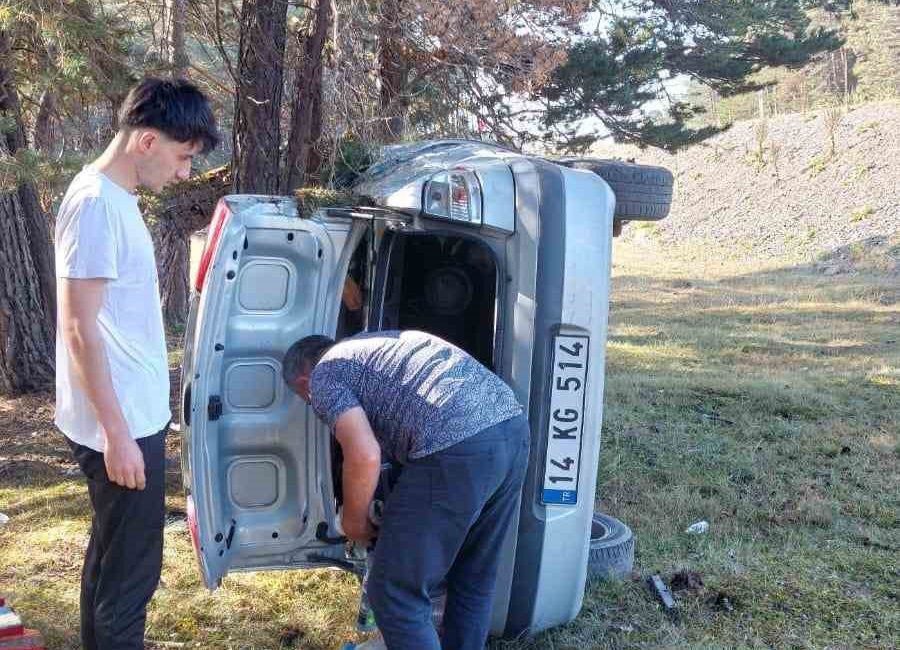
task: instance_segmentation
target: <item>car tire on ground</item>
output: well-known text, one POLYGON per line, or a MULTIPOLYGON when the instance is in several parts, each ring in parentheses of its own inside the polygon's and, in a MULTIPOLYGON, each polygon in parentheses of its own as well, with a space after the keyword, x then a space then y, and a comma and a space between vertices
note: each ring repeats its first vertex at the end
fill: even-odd
POLYGON ((619 520, 607 515, 599 513, 594 513, 592 521, 588 567, 588 580, 603 579, 625 579, 630 575, 634 562, 634 549, 635 543, 633 534, 629 527, 619 520))
POLYGON ((614 192, 616 199, 616 206, 614 216, 615 220, 660 220, 668 215, 672 202, 674 179, 671 171, 662 167, 635 164, 612 160, 580 158, 578 159, 565 159, 562 164, 574 168, 592 171, 604 179, 614 192))

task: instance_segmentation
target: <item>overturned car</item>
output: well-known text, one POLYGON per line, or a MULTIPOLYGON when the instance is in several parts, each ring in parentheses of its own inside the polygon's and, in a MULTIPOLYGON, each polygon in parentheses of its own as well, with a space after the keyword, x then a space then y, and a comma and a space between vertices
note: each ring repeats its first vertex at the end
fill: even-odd
POLYGON ((343 541, 336 528, 340 498, 339 464, 330 432, 281 381, 281 358, 292 342, 313 332, 342 337, 366 330, 420 329, 454 342, 504 379, 526 407, 532 434, 531 455, 518 518, 505 543, 493 610, 492 633, 507 636, 531 633, 572 620, 580 610, 592 552, 619 561, 634 548, 630 536, 612 534, 594 514, 600 439, 612 235, 617 222, 666 217, 671 199, 672 175, 664 169, 580 158, 551 161, 479 142, 450 140, 389 148, 353 187, 360 204, 320 208, 302 217, 295 197, 233 195, 219 201, 195 272, 182 373, 183 473, 188 496, 189 527, 205 584, 214 589, 229 571, 349 567, 343 541), (614 539, 615 549, 591 549, 593 536, 614 539), (346 300, 347 286, 354 286, 361 300, 346 300))

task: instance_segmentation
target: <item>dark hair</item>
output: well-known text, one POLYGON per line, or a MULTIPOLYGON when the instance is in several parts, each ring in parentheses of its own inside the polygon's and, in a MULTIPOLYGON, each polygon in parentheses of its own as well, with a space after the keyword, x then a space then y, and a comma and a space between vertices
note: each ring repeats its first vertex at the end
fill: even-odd
POLYGON ((316 365, 324 353, 335 344, 334 339, 323 335, 310 335, 295 342, 286 352, 282 362, 282 376, 286 383, 291 384, 302 374, 307 372, 316 365))
POLYGON ((194 84, 182 79, 163 79, 146 77, 130 90, 119 111, 119 125, 125 128, 155 128, 177 142, 195 142, 202 144, 202 153, 207 153, 218 145, 219 137, 213 113, 204 94, 194 84))

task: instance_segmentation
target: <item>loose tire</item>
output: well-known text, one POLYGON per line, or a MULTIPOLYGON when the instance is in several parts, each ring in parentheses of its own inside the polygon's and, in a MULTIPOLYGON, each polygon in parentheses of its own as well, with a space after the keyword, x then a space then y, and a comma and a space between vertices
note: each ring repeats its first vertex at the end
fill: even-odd
POLYGON ((604 179, 614 192, 616 199, 616 207, 614 216, 615 220, 660 220, 668 215, 672 200, 674 180, 671 171, 661 167, 634 164, 619 161, 584 158, 567 158, 559 162, 564 165, 572 168, 592 171, 604 179))
POLYGON ((592 523, 588 567, 588 579, 625 579, 630 575, 634 562, 634 547, 635 543, 632 531, 623 523, 617 519, 600 513, 594 513, 592 523))

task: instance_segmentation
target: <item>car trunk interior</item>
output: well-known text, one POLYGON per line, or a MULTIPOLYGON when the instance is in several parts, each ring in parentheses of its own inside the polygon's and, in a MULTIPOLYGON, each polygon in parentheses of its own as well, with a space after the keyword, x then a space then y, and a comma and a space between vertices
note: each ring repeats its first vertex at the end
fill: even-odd
POLYGON ((383 271, 383 282, 376 282, 375 305, 369 325, 370 330, 419 330, 429 332, 453 343, 466 351, 488 368, 494 369, 494 360, 496 325, 497 265, 494 254, 487 244, 481 241, 452 234, 418 233, 395 233, 382 247, 384 258, 378 269, 383 271))

